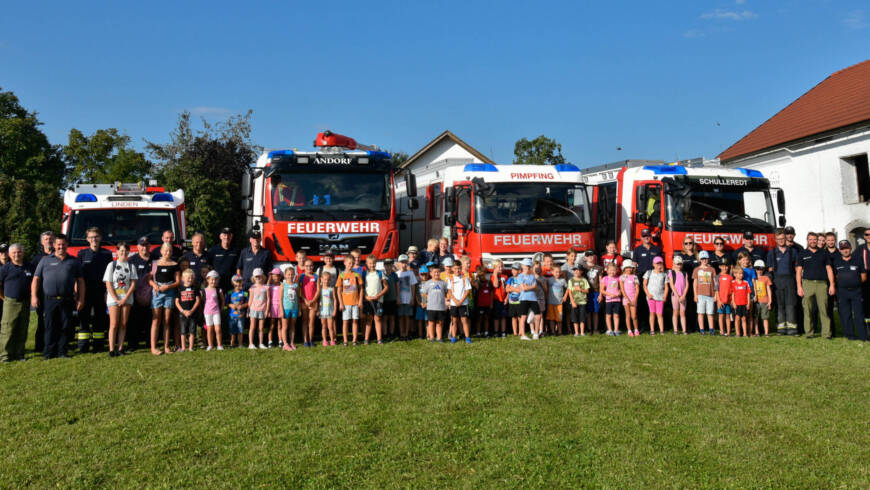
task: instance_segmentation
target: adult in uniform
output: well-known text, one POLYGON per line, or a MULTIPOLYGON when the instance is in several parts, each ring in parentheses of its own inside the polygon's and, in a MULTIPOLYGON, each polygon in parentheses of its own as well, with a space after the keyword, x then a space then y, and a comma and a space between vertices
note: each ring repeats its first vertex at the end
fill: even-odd
POLYGON ((79 251, 78 258, 82 265, 82 273, 85 281, 87 294, 84 299, 84 309, 79 312, 79 324, 76 334, 78 351, 83 353, 89 351, 98 352, 102 351, 105 345, 108 325, 105 284, 102 279, 107 267, 113 260, 112 253, 101 246, 101 231, 95 227, 87 229, 86 237, 90 247, 79 251))
POLYGON ((272 263, 271 253, 267 250, 262 248, 260 244, 260 240, 261 236, 259 231, 251 231, 248 235, 250 246, 241 251, 237 265, 237 274, 243 278, 245 289, 249 288, 252 283, 251 279, 253 271, 258 268, 267 271, 271 269, 272 263))
POLYGON ((127 351, 132 352, 139 348, 143 339, 147 344, 150 337, 146 333, 150 327, 152 320, 151 298, 152 294, 149 278, 152 268, 153 258, 150 252, 150 244, 146 235, 137 240, 137 252, 127 260, 136 271, 138 280, 134 294, 134 301, 131 309, 127 327, 127 351))
POLYGON ((84 307, 85 283, 82 274, 81 263, 67 253, 68 241, 66 235, 59 234, 54 237, 54 254, 41 259, 34 273, 34 279, 31 283, 31 306, 37 309, 40 296, 36 293, 41 289, 44 295, 45 307, 45 335, 43 356, 45 360, 59 357, 64 358, 68 357, 67 346, 67 333, 74 309, 80 310, 84 307))
POLYGON ((11 245, 8 250, 11 260, 0 268, 0 300, 4 304, 0 316, 0 362, 9 362, 19 360, 24 360, 25 344, 28 331, 30 312, 30 294, 33 271, 32 264, 24 262, 24 250, 22 245, 16 243, 11 245))
POLYGON ((840 240, 838 247, 841 255, 835 258, 833 266, 835 271, 838 305, 842 329, 847 339, 867 341, 867 334, 864 322, 864 311, 862 293, 862 286, 866 281, 867 273, 860 256, 852 253, 852 246, 848 240, 840 240))
POLYGON ((820 320, 822 337, 828 339, 832 338, 831 321, 827 311, 827 302, 829 295, 833 295, 835 290, 833 269, 827 252, 818 247, 818 235, 814 232, 809 232, 807 238, 807 248, 798 252, 798 261, 796 269, 797 295, 802 298, 802 304, 806 338, 812 338, 814 334, 813 321, 813 310, 814 306, 818 309, 820 320))
MULTIPOLYGON (((651 233, 649 229, 643 229, 641 233, 641 244, 633 250, 632 257, 636 267, 636 275, 642 279, 645 273, 653 268, 653 261, 655 257, 660 257, 664 258, 662 250, 651 243, 651 233)), ((648 306, 645 293, 643 288, 639 287, 637 302, 638 306, 637 316, 642 327, 647 327, 649 322, 648 318, 649 314, 648 306)))
MULTIPOLYGON (((709 264, 718 272, 720 263, 724 260, 731 262, 731 254, 725 250, 725 240, 720 236, 716 236, 713 241, 714 249, 712 253, 710 253, 710 260, 709 264)), ((744 233, 744 243, 747 234, 751 236, 751 232, 744 233)), ((736 259, 736 253, 734 257, 736 259)))
POLYGON ((155 257, 155 261, 161 257, 161 248, 163 243, 169 243, 172 247, 172 252, 171 257, 173 261, 179 261, 182 255, 182 250, 175 242, 175 238, 174 233, 170 230, 165 230, 162 235, 160 244, 151 249, 150 253, 152 257, 155 257))
MULTIPOLYGON (((835 233, 831 232, 826 232, 824 235, 824 248, 828 255, 831 264, 833 268, 835 258, 840 255, 837 245, 837 237, 835 233)), ((829 296, 827 304, 827 312, 829 317, 833 322, 834 314, 834 306, 837 301, 835 294, 829 296)))
MULTIPOLYGON (((795 235, 795 229, 791 226, 786 226, 784 230, 786 241, 786 245, 793 248, 799 255, 804 249, 804 247, 798 243, 794 241, 795 235)), ((797 325, 798 331, 810 332, 814 330, 814 325, 812 324, 805 326, 804 322, 805 316, 798 313, 797 318, 797 325)), ((802 305, 802 298, 798 295, 796 298, 796 305, 802 305)), ((809 315, 811 319, 814 319, 813 315, 809 315)))
MULTIPOLYGON (((40 236, 40 241, 38 250, 32 258, 30 264, 34 272, 39 262, 45 257, 53 254, 53 250, 52 246, 54 233, 50 231, 44 231, 40 236)), ((36 311, 37 319, 37 326, 35 334, 35 352, 42 352, 44 348, 45 331, 44 310, 45 302, 43 297, 39 298, 39 306, 36 311)), ((37 294, 42 295, 42 291, 40 289, 37 294)))
MULTIPOLYGON (((691 236, 686 235, 683 240, 683 249, 674 253, 674 258, 679 257, 682 259, 682 269, 686 274, 688 283, 687 288, 686 315, 688 327, 697 319, 697 306, 695 302, 690 300, 693 296, 693 286, 692 281, 694 269, 700 265, 700 261, 698 257, 697 246, 691 236)), ((723 241, 718 236, 715 240, 723 241)), ((669 299, 666 304, 670 303, 669 299)))
POLYGON ((786 240, 786 245, 795 248, 798 253, 804 250, 804 247, 798 243, 794 241, 795 235, 795 229, 791 226, 786 226, 784 229, 786 240))
POLYGON ((220 242, 208 250, 207 257, 209 262, 213 268, 220 276, 220 287, 225 293, 232 290, 232 277, 236 272, 236 267, 238 263, 240 253, 239 249, 232 246, 233 234, 231 228, 223 228, 219 235, 220 242))
POLYGON ((203 267, 210 264, 206 249, 205 235, 200 232, 195 232, 191 239, 191 243, 192 249, 183 255, 181 259, 189 261, 190 269, 194 271, 194 285, 198 287, 202 284, 203 279, 201 271, 203 267))
MULTIPOLYGON (((755 246, 754 235, 750 230, 744 233, 743 240, 743 246, 737 249, 730 259, 732 264, 736 263, 736 258, 740 252, 745 252, 749 255, 751 264, 754 264, 758 260, 766 261, 768 257, 767 253, 763 248, 755 246)), ((770 263, 766 263, 767 266, 770 266, 770 263)))
POLYGON ((773 275, 776 299, 777 319, 777 332, 781 335, 797 335, 796 302, 796 275, 797 253, 793 248, 786 245, 784 231, 778 228, 775 236, 776 246, 768 252, 766 263, 769 270, 773 275))

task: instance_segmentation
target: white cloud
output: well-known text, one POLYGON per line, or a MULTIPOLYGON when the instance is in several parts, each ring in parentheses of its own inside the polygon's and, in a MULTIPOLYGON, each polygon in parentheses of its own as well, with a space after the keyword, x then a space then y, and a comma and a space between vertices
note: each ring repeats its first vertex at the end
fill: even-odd
POLYGON ((754 19, 758 17, 756 13, 750 10, 735 11, 718 8, 710 12, 705 13, 700 16, 701 19, 710 20, 725 20, 740 21, 754 19))
POLYGON ((850 12, 844 17, 842 21, 845 27, 852 30, 860 30, 865 28, 870 27, 870 23, 867 19, 863 10, 855 10, 850 12))
POLYGON ((225 116, 234 112, 227 108, 220 107, 204 106, 197 106, 189 109, 190 113, 195 116, 225 116))

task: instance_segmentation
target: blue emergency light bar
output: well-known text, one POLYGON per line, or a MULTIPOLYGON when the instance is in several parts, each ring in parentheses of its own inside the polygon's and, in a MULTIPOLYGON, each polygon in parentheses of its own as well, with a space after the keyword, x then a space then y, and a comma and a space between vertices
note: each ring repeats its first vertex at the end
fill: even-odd
POLYGON ((98 202, 97 197, 93 194, 88 193, 86 194, 78 194, 75 199, 75 202, 98 202))
POLYGON ((687 171, 685 167, 681 165, 648 165, 643 167, 644 170, 649 170, 653 172, 657 175, 687 175, 687 171))
POLYGON ((156 193, 158 194, 154 194, 152 198, 152 202, 174 202, 174 199, 172 195, 168 193, 156 193))
POLYGON ((763 178, 763 173, 757 170, 742 168, 737 168, 737 170, 738 170, 746 176, 752 178, 763 178))
POLYGON ((498 170, 494 165, 487 163, 472 163, 464 165, 463 171, 468 172, 497 172, 498 170))
POLYGON ((286 155, 290 156, 294 155, 294 151, 292 150, 277 150, 275 151, 270 151, 268 154, 268 158, 270 159, 275 155, 286 155))
POLYGON ((572 164, 568 163, 564 164, 558 164, 554 166, 555 170, 559 172, 579 172, 580 170, 578 167, 572 164))

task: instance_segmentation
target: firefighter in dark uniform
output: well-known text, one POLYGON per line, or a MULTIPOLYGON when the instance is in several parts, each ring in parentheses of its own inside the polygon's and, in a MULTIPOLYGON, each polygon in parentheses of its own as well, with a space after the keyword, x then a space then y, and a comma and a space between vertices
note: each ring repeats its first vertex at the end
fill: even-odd
MULTIPOLYGON (((41 296, 38 298, 39 306, 36 310, 37 320, 37 325, 35 335, 35 351, 40 353, 44 350, 45 330, 44 308, 45 303, 41 288, 37 293, 41 296)), ((50 231, 45 231, 40 236, 40 243, 37 251, 32 258, 30 263, 33 271, 35 270, 42 258, 53 254, 53 247, 52 249, 54 234, 50 231)))
POLYGON ((802 301, 805 332, 807 338, 812 338, 814 333, 813 317, 814 309, 818 311, 822 337, 828 339, 832 338, 831 320, 827 311, 827 300, 835 291, 833 270, 828 253, 823 249, 818 247, 818 235, 811 231, 807 236, 807 248, 798 252, 797 281, 797 292, 802 301))
POLYGON ((82 353, 90 351, 100 352, 105 348, 108 320, 107 316, 106 293, 105 284, 102 279, 108 266, 113 260, 112 253, 106 249, 101 247, 101 233, 98 228, 93 227, 87 230, 86 237, 89 244, 89 248, 79 251, 78 258, 82 265, 82 272, 86 287, 86 294, 84 300, 84 306, 79 315, 79 325, 75 335, 78 351, 82 353))
POLYGON ((39 306, 39 296, 37 292, 41 289, 44 295, 45 305, 45 335, 43 356, 46 360, 58 357, 63 358, 69 357, 67 351, 67 333, 71 322, 74 309, 82 309, 84 305, 85 283, 82 274, 81 263, 67 253, 68 242, 65 235, 59 234, 54 237, 54 254, 43 258, 35 270, 31 288, 31 306, 35 308, 39 306))
MULTIPOLYGON (((794 240, 795 236, 795 229, 791 226, 786 226, 784 230, 786 245, 793 248, 799 256, 805 248, 794 240)), ((815 325, 811 323, 808 327, 804 325, 805 316, 799 313, 797 316, 797 327, 799 331, 808 332, 814 331, 815 325)), ((799 308, 802 304, 803 298, 798 294, 795 300, 799 308)), ((815 318, 812 314, 811 318, 815 323, 815 318)))
POLYGON ((181 256, 182 259, 186 259, 189 263, 190 269, 194 271, 194 284, 199 287, 203 280, 201 269, 205 266, 210 264, 208 256, 205 247, 205 236, 202 232, 197 232, 192 235, 191 242, 192 249, 181 256))
POLYGON ((182 250, 179 246, 175 244, 175 234, 170 230, 165 230, 162 234, 162 243, 151 249, 150 253, 155 261, 160 259, 161 255, 161 248, 163 243, 169 243, 172 247, 172 260, 178 262, 182 255, 182 250))
POLYGON ((850 340, 867 341, 867 333, 864 321, 864 311, 862 293, 862 286, 866 282, 867 272, 860 256, 851 253, 853 248, 848 240, 841 240, 838 247, 841 255, 834 259, 834 267, 839 311, 841 324, 845 337, 850 340))
POLYGON ((734 253, 732 257, 730 257, 732 264, 736 263, 736 258, 740 252, 745 252, 749 255, 751 264, 754 264, 756 260, 761 260, 765 262, 768 267, 770 264, 766 262, 768 257, 767 251, 762 248, 755 246, 753 232, 748 231, 743 234, 743 246, 737 249, 734 253))
POLYGON ((29 323, 31 302, 30 298, 33 269, 30 263, 24 262, 24 250, 21 244, 14 243, 9 248, 10 261, 0 268, 0 300, 5 305, 0 316, 0 333, 0 362, 9 362, 19 360, 24 360, 25 346, 29 323))
POLYGON ((220 274, 220 287, 224 292, 233 291, 231 279, 236 272, 240 251, 232 245, 233 234, 231 228, 223 228, 219 236, 220 242, 212 247, 208 252, 208 260, 214 270, 220 274))
MULTIPOLYGON (((653 268, 653 260, 656 256, 664 258, 662 250, 651 243, 651 233, 649 229, 642 229, 641 236, 642 243, 632 251, 632 259, 636 266, 636 274, 640 279, 642 284, 642 279, 645 272, 653 268)), ((649 311, 645 294, 643 288, 638 288, 639 290, 637 301, 638 307, 637 316, 642 328, 648 327, 649 319, 648 321, 649 311)))
POLYGON ((795 229, 791 226, 786 226, 784 229, 786 240, 786 245, 793 247, 799 253, 804 250, 804 247, 798 243, 794 241, 795 235, 795 229))
POLYGON ((258 268, 268 271, 272 265, 272 259, 270 251, 262 248, 260 243, 261 235, 259 231, 251 231, 248 235, 250 246, 241 251, 237 267, 237 274, 243 278, 245 288, 249 288, 252 284, 251 279, 253 271, 258 268))
POLYGON ((797 318, 796 309, 797 301, 796 278, 797 253, 795 249, 786 245, 784 232, 780 229, 775 234, 776 246, 768 252, 766 264, 769 270, 773 275, 775 290, 775 298, 777 313, 777 332, 781 335, 797 335, 797 318))

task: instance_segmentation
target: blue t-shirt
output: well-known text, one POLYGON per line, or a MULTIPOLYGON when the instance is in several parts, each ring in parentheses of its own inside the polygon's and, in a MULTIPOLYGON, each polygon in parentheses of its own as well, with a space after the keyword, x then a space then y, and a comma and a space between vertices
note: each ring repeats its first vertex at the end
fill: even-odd
MULTIPOLYGON (((524 285, 529 286, 537 286, 537 282, 534 274, 520 274, 516 277, 520 286, 524 285)), ((520 301, 537 301, 537 295, 535 289, 530 289, 520 293, 520 301)))
MULTIPOLYGON (((520 301, 520 293, 516 292, 510 292, 508 295, 508 304, 518 304, 520 301)), ((519 285, 519 283, 516 277, 510 276, 506 282, 506 286, 510 286, 515 287, 519 285)))
POLYGON ((744 274, 743 280, 748 282, 750 286, 750 290, 753 295, 754 293, 754 280, 757 279, 757 275, 755 269, 750 267, 748 268, 743 268, 744 274))
MULTIPOLYGON (((229 299, 228 304, 233 304, 238 305, 247 302, 248 295, 249 295, 247 291, 241 290, 243 291, 232 291, 229 295, 229 299)), ((229 318, 240 318, 244 316, 244 309, 229 309, 229 318)))

